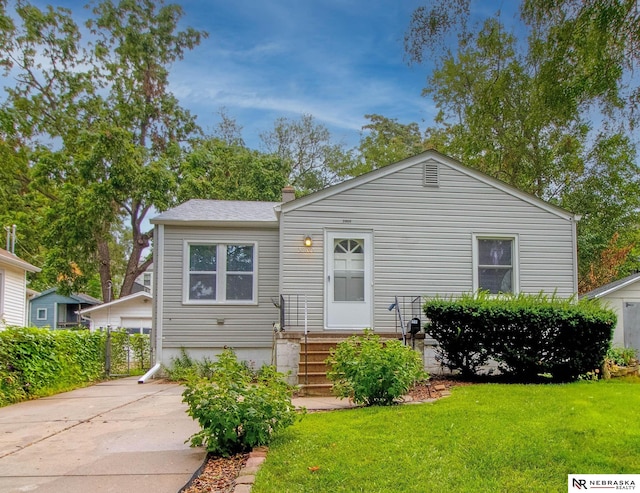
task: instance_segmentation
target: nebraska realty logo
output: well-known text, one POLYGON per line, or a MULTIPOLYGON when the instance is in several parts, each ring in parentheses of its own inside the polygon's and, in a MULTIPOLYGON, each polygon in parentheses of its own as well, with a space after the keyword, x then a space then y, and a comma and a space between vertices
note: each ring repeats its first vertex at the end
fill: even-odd
POLYGON ((583 492, 587 490, 606 491, 618 490, 619 491, 636 491, 636 486, 640 485, 640 474, 593 474, 589 475, 568 475, 568 489, 569 493, 576 492, 583 492))

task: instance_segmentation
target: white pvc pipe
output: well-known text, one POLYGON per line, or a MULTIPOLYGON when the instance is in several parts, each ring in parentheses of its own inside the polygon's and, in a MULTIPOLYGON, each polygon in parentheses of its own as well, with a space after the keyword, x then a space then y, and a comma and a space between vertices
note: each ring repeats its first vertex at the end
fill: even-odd
POLYGON ((157 372, 159 371, 161 367, 161 363, 156 363, 146 374, 141 377, 138 381, 139 384, 143 384, 157 372))

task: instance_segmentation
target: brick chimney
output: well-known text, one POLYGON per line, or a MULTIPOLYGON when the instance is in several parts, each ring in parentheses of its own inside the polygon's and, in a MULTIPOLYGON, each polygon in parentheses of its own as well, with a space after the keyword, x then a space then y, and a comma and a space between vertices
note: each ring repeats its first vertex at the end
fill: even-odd
POLYGON ((288 185, 289 186, 285 186, 282 190, 282 202, 284 203, 289 202, 295 199, 295 190, 292 186, 288 185))

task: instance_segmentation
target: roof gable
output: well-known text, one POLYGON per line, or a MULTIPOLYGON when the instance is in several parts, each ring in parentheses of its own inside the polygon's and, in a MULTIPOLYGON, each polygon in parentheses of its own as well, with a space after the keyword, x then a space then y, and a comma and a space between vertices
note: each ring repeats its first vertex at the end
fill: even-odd
POLYGON ((80 314, 85 314, 108 308, 116 307, 117 306, 126 304, 137 301, 144 303, 147 303, 152 300, 152 295, 145 291, 141 291, 127 296, 125 296, 111 302, 97 305, 84 309, 79 311, 80 314))
POLYGON ((54 287, 48 289, 33 297, 31 301, 35 301, 37 302, 43 299, 53 297, 58 299, 57 303, 76 304, 81 304, 96 305, 101 303, 101 301, 86 294, 82 293, 74 293, 67 296, 58 293, 58 288, 54 287))
POLYGON ((295 210, 318 201, 352 189, 410 167, 431 161, 446 166, 495 188, 532 205, 567 220, 579 220, 579 216, 547 202, 477 170, 464 166, 459 162, 434 150, 430 150, 401 161, 375 170, 314 193, 280 205, 277 209, 286 212, 295 210))

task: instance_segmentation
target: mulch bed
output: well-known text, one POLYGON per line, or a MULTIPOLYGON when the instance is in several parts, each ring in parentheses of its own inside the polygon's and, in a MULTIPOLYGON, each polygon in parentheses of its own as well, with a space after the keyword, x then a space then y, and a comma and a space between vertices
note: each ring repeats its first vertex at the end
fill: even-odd
MULTIPOLYGON (((233 493, 238 475, 241 469, 247 461, 249 454, 244 453, 227 458, 211 457, 200 475, 191 482, 181 493, 233 493)), ((441 398, 448 395, 452 387, 470 385, 478 383, 442 377, 432 377, 427 384, 418 384, 409 391, 410 400, 415 402, 441 398)))
POLYGON ((215 457, 209 458, 205 467, 199 476, 192 481, 181 493, 232 493, 235 487, 237 478, 241 469, 247 462, 249 455, 248 453, 242 453, 227 458, 215 457))

